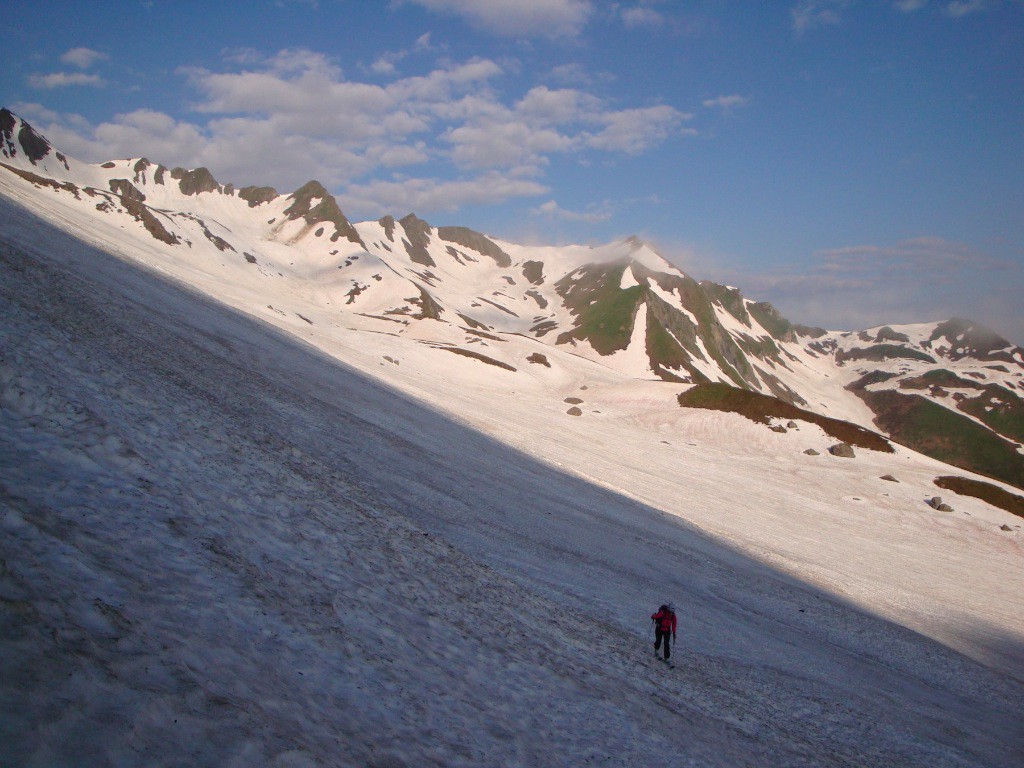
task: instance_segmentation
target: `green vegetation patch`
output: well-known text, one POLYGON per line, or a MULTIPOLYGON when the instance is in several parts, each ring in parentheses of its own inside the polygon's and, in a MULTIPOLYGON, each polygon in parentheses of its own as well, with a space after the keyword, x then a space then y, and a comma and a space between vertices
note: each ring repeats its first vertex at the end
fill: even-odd
POLYGON ((749 306, 749 312, 760 325, 767 330, 772 337, 778 340, 790 342, 797 340, 794 326, 780 314, 774 306, 767 302, 760 302, 749 306))
POLYGON ((893 391, 872 392, 859 390, 859 395, 876 415, 875 423, 897 442, 938 460, 1024 488, 1024 456, 1018 453, 1014 444, 967 417, 919 395, 908 395, 893 391))
POLYGON ((933 386, 948 388, 954 388, 981 389, 982 387, 977 383, 963 378, 946 369, 933 369, 919 376, 902 380, 899 384, 901 389, 927 389, 933 386))
POLYGON ((713 300, 725 308, 727 312, 749 328, 752 326, 750 316, 748 312, 742 295, 739 290, 708 281, 703 281, 699 284, 713 300))
POLYGON ((638 285, 620 289, 623 274, 629 263, 623 261, 618 263, 590 265, 570 274, 554 285, 577 320, 576 328, 558 335, 556 343, 561 344, 576 340, 587 340, 600 355, 608 355, 627 348, 632 335, 636 313, 645 291, 643 286, 638 285))
POLYGON ((961 495, 977 498, 1020 517, 1024 518, 1024 498, 1011 493, 1002 488, 986 482, 955 476, 942 476, 935 478, 934 483, 942 489, 949 490, 961 495))
POLYGON ((1002 435, 1019 442, 1024 442, 1024 400, 1009 390, 997 385, 988 385, 978 397, 962 400, 957 404, 960 410, 976 417, 990 428, 1002 435))
POLYGON ((934 364, 938 361, 929 355, 918 350, 890 344, 876 344, 866 348, 847 351, 840 350, 836 354, 836 364, 842 364, 848 361, 863 360, 879 362, 891 359, 904 359, 915 360, 934 364))
POLYGON ((889 453, 895 451, 885 438, 878 434, 851 423, 823 416, 803 409, 774 397, 720 383, 699 384, 677 397, 680 406, 736 413, 757 423, 769 425, 773 419, 801 420, 818 425, 831 437, 854 446, 889 453))

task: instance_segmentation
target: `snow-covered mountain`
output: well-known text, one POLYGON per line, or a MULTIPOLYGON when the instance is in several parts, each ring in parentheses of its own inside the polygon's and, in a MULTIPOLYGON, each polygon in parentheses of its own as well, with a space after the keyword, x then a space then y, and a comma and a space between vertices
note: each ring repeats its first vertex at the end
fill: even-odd
POLYGON ((1007 485, 906 449, 897 437, 934 434, 941 418, 1007 433, 1020 375, 1020 350, 962 321, 843 334, 800 328, 730 288, 695 282, 635 239, 598 248, 525 247, 411 217, 351 223, 315 181, 290 194, 221 185, 203 170, 166 169, 142 159, 87 166, 59 152, 14 115, 0 110, 0 593, 0 762, 5 764, 316 765, 856 765, 1017 766, 1024 747, 1024 622, 1020 496, 1007 485), (652 659, 646 634, 651 611, 672 599, 681 618, 674 670, 652 659))
POLYGON ((562 369, 580 357, 629 378, 695 384, 718 382, 769 395, 818 414, 856 423, 947 462, 1024 488, 1024 351, 973 322, 958 320, 910 326, 883 326, 859 332, 830 332, 791 324, 769 304, 746 299, 738 289, 692 279, 635 238, 601 247, 529 247, 501 241, 462 227, 435 227, 413 215, 352 224, 329 192, 314 180, 288 195, 266 187, 235 187, 218 183, 206 169, 170 169, 140 158, 87 166, 62 153, 11 112, 0 109, 3 163, 8 181, 46 192, 48 204, 82 231, 117 228, 122 242, 143 245, 144 261, 278 322, 338 325, 415 339, 422 345, 464 355, 509 371, 538 366, 562 369))

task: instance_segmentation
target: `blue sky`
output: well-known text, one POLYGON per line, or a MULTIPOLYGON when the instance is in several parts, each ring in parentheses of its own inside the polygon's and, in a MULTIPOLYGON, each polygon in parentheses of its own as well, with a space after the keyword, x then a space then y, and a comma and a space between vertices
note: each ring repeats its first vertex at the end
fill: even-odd
POLYGON ((0 34, 0 103, 23 116, 69 154, 91 162, 141 155, 170 166, 208 166, 222 183, 271 185, 284 193, 315 177, 335 192, 343 209, 354 221, 415 212, 435 225, 460 224, 511 240, 534 243, 602 242, 638 233, 693 276, 737 285, 751 298, 772 301, 793 321, 843 329, 964 316, 988 324, 1018 344, 1024 337, 1024 0, 793 0, 759 3, 731 1, 461 0, 268 0, 234 4, 157 0, 96 4, 13 1, 0 34))

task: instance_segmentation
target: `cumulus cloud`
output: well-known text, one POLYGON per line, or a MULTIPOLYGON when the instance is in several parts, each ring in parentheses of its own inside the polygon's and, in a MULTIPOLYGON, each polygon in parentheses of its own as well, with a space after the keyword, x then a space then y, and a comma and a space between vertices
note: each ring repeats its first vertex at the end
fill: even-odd
POLYGON ((635 154, 690 132, 684 126, 691 116, 667 105, 617 110, 585 89, 536 86, 524 93, 503 95, 497 83, 507 73, 501 64, 482 58, 445 63, 421 74, 376 83, 348 77, 328 55, 305 49, 288 49, 263 57, 250 50, 228 51, 223 69, 189 68, 179 71, 196 96, 191 106, 195 120, 177 120, 159 111, 142 110, 121 114, 92 128, 56 117, 47 128, 72 155, 94 163, 117 157, 146 156, 165 165, 208 166, 221 181, 239 184, 264 184, 288 191, 314 177, 372 215, 381 215, 381 209, 367 210, 368 206, 400 204, 423 211, 450 210, 467 203, 499 202, 512 197, 546 194, 544 176, 553 156, 575 155, 583 163, 596 153, 635 154), (417 166, 429 168, 411 179, 392 174, 417 166))
POLYGON ((60 58, 61 62, 75 66, 81 69, 88 69, 98 61, 109 59, 109 55, 84 47, 78 47, 65 52, 60 58))
POLYGON ((591 147, 607 151, 614 151, 635 154, 643 151, 663 141, 673 134, 686 135, 696 135, 695 130, 682 127, 684 122, 692 119, 692 114, 682 113, 666 104, 654 107, 631 109, 607 112, 596 117, 604 126, 603 130, 586 138, 586 144, 591 147))
POLYGON ((47 74, 33 74, 28 77, 29 86, 38 89, 52 89, 72 86, 105 87, 105 81, 97 75, 78 72, 72 73, 59 72, 47 74))
POLYGON ((498 35, 516 37, 573 37, 578 35, 593 12, 591 0, 488 0, 484 3, 477 0, 407 0, 432 11, 450 13, 461 17, 478 27, 498 35))

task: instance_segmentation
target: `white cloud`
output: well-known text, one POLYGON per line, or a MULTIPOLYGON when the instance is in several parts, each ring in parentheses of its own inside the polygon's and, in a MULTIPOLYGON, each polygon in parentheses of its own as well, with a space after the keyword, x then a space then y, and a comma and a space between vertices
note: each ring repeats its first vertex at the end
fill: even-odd
POLYGON ((491 205, 513 198, 538 196, 550 192, 549 188, 535 181, 513 178, 497 173, 491 173, 469 179, 446 180, 419 178, 394 181, 376 181, 363 185, 351 185, 338 198, 346 211, 351 210, 360 215, 378 216, 380 211, 415 212, 423 214, 454 211, 466 205, 491 205))
POLYGON ((653 8, 646 4, 621 9, 621 18, 626 27, 633 28, 645 26, 657 26, 663 24, 665 20, 663 15, 653 8))
POLYGON ((48 74, 33 74, 28 77, 29 86, 38 89, 52 89, 70 86, 78 86, 101 87, 105 86, 105 82, 99 75, 80 73, 69 73, 60 72, 48 74))
POLYGON ((605 126, 603 130, 596 134, 588 136, 586 140, 587 146, 601 150, 634 154, 644 151, 673 135, 696 135, 696 130, 683 128, 681 124, 693 118, 691 114, 682 113, 666 104, 654 107, 631 109, 609 112, 596 116, 605 126))
POLYGON ((89 68, 98 61, 109 59, 109 55, 84 47, 77 47, 66 52, 60 58, 61 62, 85 69, 89 68))
POLYGON ((957 18, 988 9, 989 3, 985 0, 957 0, 946 4, 945 12, 952 17, 957 18))
POLYGON ((582 212, 574 211, 562 208, 553 200, 549 200, 539 206, 530 210, 530 214, 567 221, 594 224, 609 220, 613 214, 611 204, 606 201, 598 206, 593 206, 582 212))
POLYGON ((539 85, 524 93, 505 95, 497 88, 507 69, 488 58, 447 63, 423 74, 374 83, 348 78, 332 59, 315 51, 294 48, 263 58, 248 50, 230 51, 223 71, 195 68, 180 70, 197 97, 191 107, 198 120, 183 121, 149 109, 116 116, 94 127, 56 115, 47 130, 52 139, 74 156, 91 163, 115 158, 144 156, 167 166, 208 167, 221 182, 268 185, 288 191, 314 177, 377 217, 382 209, 366 210, 372 204, 405 206, 425 210, 452 210, 458 206, 548 193, 544 176, 553 156, 571 154, 584 164, 597 152, 635 154, 687 133, 683 124, 692 117, 666 105, 633 109, 614 109, 587 90, 539 85), (390 176, 397 170, 414 166, 430 168, 411 181, 390 176))
POLYGON ((707 99, 702 102, 703 106, 707 108, 717 108, 727 111, 731 109, 743 107, 749 105, 749 98, 739 95, 734 94, 721 96, 711 99, 707 99))
POLYGON ((813 28, 823 26, 834 26, 841 23, 841 13, 849 4, 850 0, 802 0, 790 10, 794 32, 800 35, 813 28))
POLYGON ((586 0, 408 0, 433 11, 450 13, 460 16, 476 26, 498 35, 517 37, 573 37, 578 35, 593 12, 592 2, 586 0))

